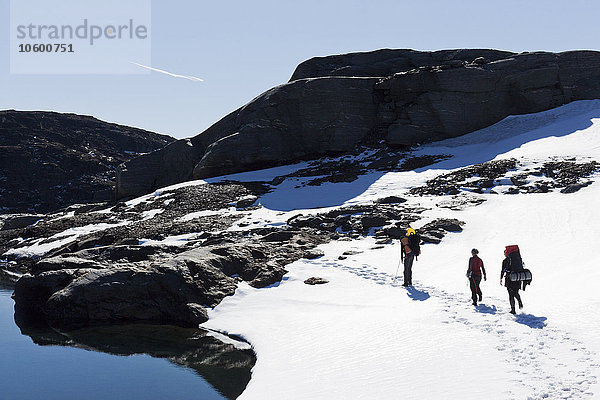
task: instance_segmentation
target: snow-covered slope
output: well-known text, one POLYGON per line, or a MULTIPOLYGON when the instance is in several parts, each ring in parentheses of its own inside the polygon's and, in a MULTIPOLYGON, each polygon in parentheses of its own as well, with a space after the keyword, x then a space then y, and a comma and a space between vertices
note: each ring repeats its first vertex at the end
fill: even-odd
POLYGON ((463 232, 448 235, 440 245, 425 245, 413 269, 415 286, 406 290, 394 278, 398 265, 399 245, 376 246, 374 237, 332 242, 321 246, 325 256, 312 260, 302 259, 287 267, 290 272, 279 285, 257 290, 242 282, 236 292, 211 311, 206 327, 242 336, 252 343, 258 357, 251 380, 241 399, 577 399, 600 398, 598 379, 600 372, 600 295, 597 288, 600 281, 598 246, 600 239, 600 184, 597 174, 589 178, 594 183, 574 193, 482 194, 488 201, 457 212, 435 206, 449 196, 410 196, 407 191, 451 170, 491 160, 516 158, 521 170, 551 160, 600 161, 600 101, 584 101, 534 115, 510 117, 492 127, 455 139, 416 149, 415 155, 443 153, 454 156, 425 170, 369 174, 353 182, 298 187, 288 181, 260 199, 263 206, 245 218, 269 224, 282 224, 298 209, 365 203, 390 195, 406 197, 410 202, 429 208, 415 228, 438 216, 455 217, 466 222, 463 232), (525 307, 517 316, 510 316, 506 289, 498 283, 504 246, 518 243, 527 266, 533 272, 533 283, 522 295, 525 307), (483 302, 476 308, 472 306, 465 272, 472 247, 478 248, 487 270, 487 282, 482 282, 483 302), (324 285, 308 286, 302 281, 315 275, 331 281, 324 285), (357 253, 339 261, 338 256, 349 249, 357 253))

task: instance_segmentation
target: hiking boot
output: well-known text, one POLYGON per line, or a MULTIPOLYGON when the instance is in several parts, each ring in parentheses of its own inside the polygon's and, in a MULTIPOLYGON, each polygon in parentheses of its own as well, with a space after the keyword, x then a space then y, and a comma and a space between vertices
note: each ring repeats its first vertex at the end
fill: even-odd
POLYGON ((405 282, 406 283, 404 283, 401 285, 405 287, 409 286, 409 284, 405 282))
POLYGON ((479 295, 479 300, 481 303, 482 299, 482 295, 479 295))
POLYGON ((518 307, 519 305, 519 309, 523 309, 523 303, 521 302, 520 301, 518 307))
POLYGON ((472 302, 473 306, 477 306, 478 305, 477 302, 473 302, 473 304, 472 302))
POLYGON ((510 313, 512 314, 516 314, 516 311, 513 309, 511 309, 510 313))

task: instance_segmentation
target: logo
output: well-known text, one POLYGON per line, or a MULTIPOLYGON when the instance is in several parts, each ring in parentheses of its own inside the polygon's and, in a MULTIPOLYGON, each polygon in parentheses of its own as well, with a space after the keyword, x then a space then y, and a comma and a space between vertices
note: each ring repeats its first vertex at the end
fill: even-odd
POLYGON ((149 70, 137 67, 135 63, 150 64, 151 56, 151 4, 150 0, 104 0, 100 2, 89 2, 77 0, 11 0, 10 39, 10 61, 11 73, 18 74, 149 74, 149 70))

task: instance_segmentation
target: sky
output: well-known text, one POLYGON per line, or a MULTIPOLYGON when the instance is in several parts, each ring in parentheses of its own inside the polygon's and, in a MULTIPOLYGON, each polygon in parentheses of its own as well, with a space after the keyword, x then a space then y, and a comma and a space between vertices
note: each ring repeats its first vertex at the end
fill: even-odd
POLYGON ((397 1, 385 0, 359 1, 308 0, 300 2, 256 0, 252 1, 151 1, 151 58, 140 64, 174 74, 167 74, 140 67, 147 74, 16 74, 10 72, 10 0, 0 0, 0 55, 0 109, 45 110, 92 115, 102 120, 141 128, 181 138, 195 136, 224 116, 270 88, 288 81, 295 67, 301 62, 312 57, 385 48, 410 48, 420 50, 434 50, 454 48, 492 48, 514 51, 561 51, 579 49, 600 49, 599 2, 577 0, 567 1, 397 1), (199 78, 189 79, 172 75, 199 78))

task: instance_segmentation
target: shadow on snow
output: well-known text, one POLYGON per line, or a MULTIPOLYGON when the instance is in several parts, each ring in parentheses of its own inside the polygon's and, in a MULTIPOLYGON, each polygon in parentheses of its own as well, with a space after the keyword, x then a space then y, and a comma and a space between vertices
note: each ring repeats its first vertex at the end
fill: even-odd
POLYGON ((524 325, 528 326, 533 329, 542 329, 546 327, 546 323, 547 319, 546 317, 538 317, 531 314, 519 314, 515 316, 516 322, 524 325))
POLYGON ((550 137, 564 137, 592 126, 593 120, 600 117, 600 100, 586 100, 571 103, 563 106, 538 113, 510 116, 493 125, 465 135, 425 145, 414 152, 416 156, 430 154, 444 154, 453 155, 453 157, 435 164, 415 170, 421 172, 430 169, 451 169, 460 168, 493 160, 498 156, 520 147, 530 142, 550 137))
POLYGON ((483 304, 479 304, 479 305, 475 307, 475 310, 480 313, 489 314, 494 314, 494 316, 497 312, 497 309, 495 305, 490 306, 483 304))
POLYGON ((406 287, 408 297, 410 298, 414 301, 424 301, 430 298, 430 296, 428 292, 424 290, 419 290, 412 286, 407 286, 409 287, 406 287))

